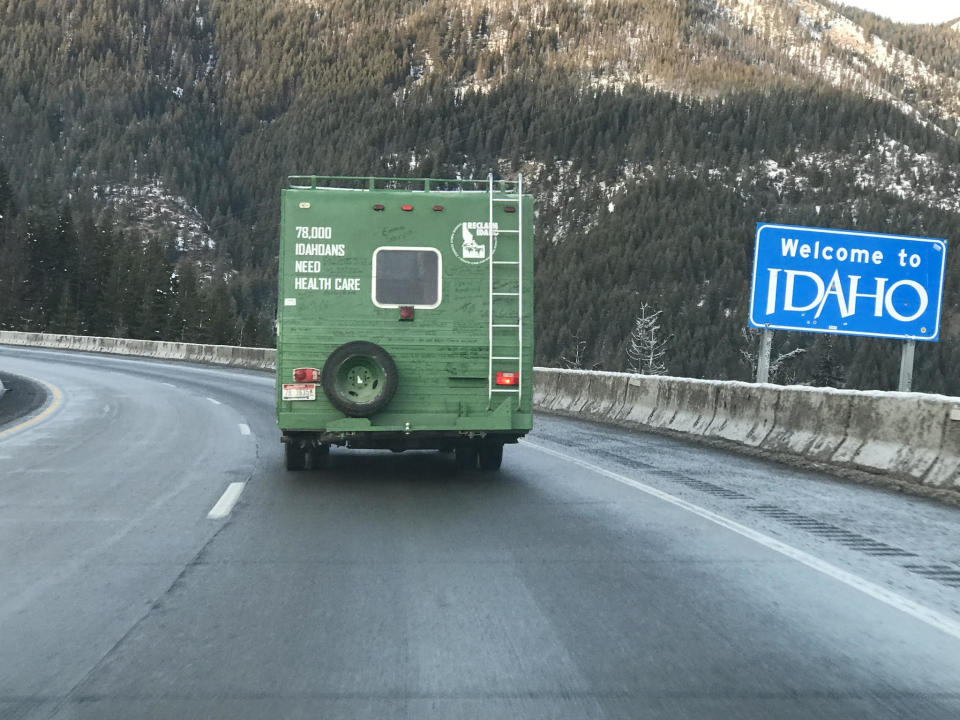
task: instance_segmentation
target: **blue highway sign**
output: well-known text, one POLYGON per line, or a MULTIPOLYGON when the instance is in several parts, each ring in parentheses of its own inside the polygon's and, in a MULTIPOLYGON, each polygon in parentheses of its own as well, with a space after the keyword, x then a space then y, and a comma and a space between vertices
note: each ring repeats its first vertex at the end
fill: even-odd
POLYGON ((931 341, 938 340, 947 244, 945 240, 758 223, 749 316, 749 323, 752 327, 931 341))

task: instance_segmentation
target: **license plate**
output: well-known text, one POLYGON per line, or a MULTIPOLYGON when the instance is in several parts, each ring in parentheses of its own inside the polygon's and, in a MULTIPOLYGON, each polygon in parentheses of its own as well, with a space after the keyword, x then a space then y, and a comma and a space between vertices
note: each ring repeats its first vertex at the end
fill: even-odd
POLYGON ((282 384, 282 400, 287 401, 312 401, 316 399, 316 384, 282 384))

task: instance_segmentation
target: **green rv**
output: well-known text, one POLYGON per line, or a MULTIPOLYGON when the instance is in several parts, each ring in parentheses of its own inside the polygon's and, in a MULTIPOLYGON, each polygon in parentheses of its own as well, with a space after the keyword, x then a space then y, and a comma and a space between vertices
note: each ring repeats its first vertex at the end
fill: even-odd
POLYGON ((514 443, 532 428, 533 284, 533 201, 523 193, 522 181, 495 181, 491 175, 486 181, 294 176, 283 191, 279 264, 276 406, 288 470, 323 467, 331 445, 372 449, 432 449, 454 452, 459 468, 499 469, 504 444, 514 443))

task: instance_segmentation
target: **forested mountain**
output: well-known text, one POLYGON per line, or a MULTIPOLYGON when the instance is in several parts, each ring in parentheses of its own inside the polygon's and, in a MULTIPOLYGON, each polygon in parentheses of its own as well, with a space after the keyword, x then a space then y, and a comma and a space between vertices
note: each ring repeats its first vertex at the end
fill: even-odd
MULTIPOLYGON (((642 302, 656 310, 667 341, 665 363, 671 375, 748 379, 754 338, 744 336, 754 222, 760 220, 960 239, 960 33, 953 26, 904 26, 821 0, 598 0, 594 2, 442 0, 0 0, 0 327, 250 344, 271 344, 280 187, 287 175, 305 173, 450 177, 523 174, 537 198, 537 363, 626 369, 629 334, 642 302)), ((777 333, 776 352, 806 348, 781 365, 778 380, 887 388, 894 385, 899 352, 892 342, 777 333)), ((960 255, 950 249, 942 342, 918 347, 916 387, 960 395, 960 255)))

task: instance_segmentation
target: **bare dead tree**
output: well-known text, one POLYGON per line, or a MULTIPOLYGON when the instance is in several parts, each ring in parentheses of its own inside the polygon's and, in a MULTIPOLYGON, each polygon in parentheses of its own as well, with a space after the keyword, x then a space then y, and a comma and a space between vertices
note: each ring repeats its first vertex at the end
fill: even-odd
POLYGON ((665 375, 667 370, 664 360, 666 356, 666 347, 670 338, 662 338, 661 327, 658 321, 662 311, 658 310, 654 311, 647 303, 640 303, 640 313, 635 319, 626 350, 629 369, 634 372, 647 375, 665 375))
POLYGON ((587 345, 586 340, 581 340, 578 335, 572 333, 573 345, 567 352, 561 354, 561 361, 567 369, 582 369, 587 345))
MULTIPOLYGON (((754 328, 743 327, 740 332, 745 344, 740 350, 742 361, 750 368, 751 377, 755 377, 757 369, 759 337, 760 331, 754 328)), ((769 382, 774 383, 782 382, 786 379, 779 376, 784 368, 784 364, 791 359, 806 352, 806 348, 795 348, 784 353, 779 353, 771 357, 769 369, 769 382)))

